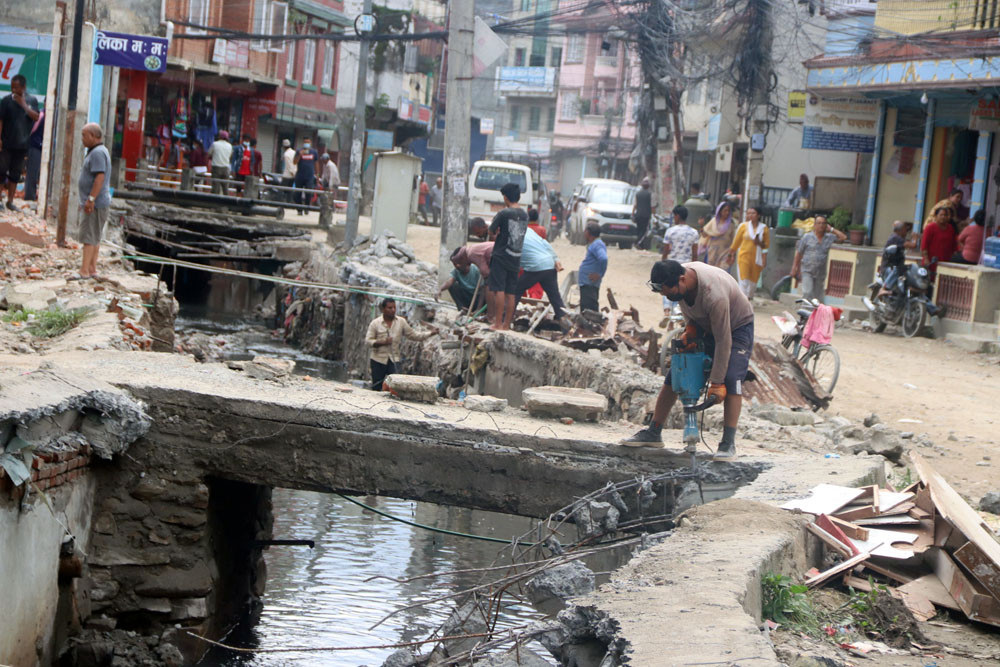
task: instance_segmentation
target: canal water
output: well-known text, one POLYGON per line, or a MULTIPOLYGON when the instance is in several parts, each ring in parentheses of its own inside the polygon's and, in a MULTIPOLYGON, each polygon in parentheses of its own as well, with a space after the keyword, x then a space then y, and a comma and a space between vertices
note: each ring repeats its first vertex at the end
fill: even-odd
MULTIPOLYGON (((448 601, 398 613, 374 629, 369 628, 391 612, 423 600, 452 593, 480 583, 479 573, 456 573, 404 583, 391 580, 493 565, 502 544, 437 533, 382 517, 335 495, 280 489, 273 490, 274 539, 315 539, 315 548, 275 546, 265 552, 268 579, 260 619, 255 625, 248 618, 226 638, 226 643, 261 650, 250 655, 221 650, 213 652, 200 664, 215 667, 276 667, 280 666, 333 667, 365 665, 377 667, 396 649, 360 649, 337 651, 267 653, 267 649, 302 647, 350 647, 383 645, 425 639, 449 616, 454 607, 448 601)), ((507 539, 529 532, 532 523, 526 518, 384 497, 366 497, 357 499, 386 513, 414 522, 469 534, 507 539)), ((510 627, 542 618, 538 610, 508 598, 497 627, 510 627)), ((532 646, 538 653, 551 657, 538 645, 532 646)))

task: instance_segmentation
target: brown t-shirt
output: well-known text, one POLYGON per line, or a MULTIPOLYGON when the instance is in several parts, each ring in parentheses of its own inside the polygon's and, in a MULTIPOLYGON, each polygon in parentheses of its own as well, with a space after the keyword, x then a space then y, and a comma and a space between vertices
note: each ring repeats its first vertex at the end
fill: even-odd
POLYGON ((739 288, 737 281, 725 270, 700 262, 683 263, 684 267, 693 269, 697 275, 698 283, 694 304, 690 305, 682 298, 679 307, 686 318, 711 334, 715 341, 715 352, 709 381, 718 384, 724 383, 732 346, 732 331, 753 321, 753 306, 739 288))

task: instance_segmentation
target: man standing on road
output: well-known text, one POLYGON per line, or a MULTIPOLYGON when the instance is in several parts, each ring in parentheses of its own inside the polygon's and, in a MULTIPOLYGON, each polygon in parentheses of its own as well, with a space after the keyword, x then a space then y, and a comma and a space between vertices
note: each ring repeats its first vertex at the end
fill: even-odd
MULTIPOLYGON (((736 280, 725 270, 699 262, 681 264, 672 260, 656 262, 651 271, 649 284, 654 291, 679 303, 688 325, 678 339, 685 345, 703 337, 713 360, 709 376, 708 399, 724 405, 724 435, 715 454, 715 459, 728 459, 735 456, 735 436, 742 405, 742 383, 746 376, 754 340, 754 318, 752 305, 740 289, 736 280)), ((662 446, 662 428, 677 398, 673 388, 669 370, 658 396, 650 426, 641 430, 621 444, 629 446, 662 446)))
MULTIPOLYGON (((293 187, 297 169, 295 161, 296 153, 289 139, 285 139, 281 142, 283 147, 282 160, 281 185, 288 188, 293 187)), ((288 203, 292 202, 293 194, 291 190, 284 190, 285 199, 288 203)))
POLYGON ((11 78, 11 93, 0 100, 0 179, 6 177, 7 200, 6 206, 9 210, 18 211, 13 202, 17 184, 20 180, 28 152, 32 127, 39 117, 38 103, 35 97, 26 93, 26 78, 19 73, 11 78))
POLYGON ((816 299, 822 304, 825 299, 825 284, 829 251, 834 242, 843 242, 847 236, 835 228, 828 227, 826 216, 815 216, 812 233, 805 234, 798 242, 790 275, 801 284, 803 297, 810 300, 816 299))
POLYGON ((607 269, 608 262, 606 246, 600 238, 600 225, 596 222, 592 221, 586 224, 584 235, 587 245, 586 255, 580 265, 578 272, 578 283, 580 294, 580 308, 581 312, 585 310, 599 311, 599 292, 601 283, 607 269))
POLYGON ((440 221, 443 199, 442 180, 439 176, 435 181, 435 185, 431 187, 430 192, 431 208, 433 224, 435 226, 440 226, 440 221))
POLYGON ((650 246, 650 240, 647 235, 652 214, 655 208, 652 202, 652 193, 650 189, 650 182, 648 177, 644 177, 641 182, 641 188, 636 192, 633 205, 632 216, 636 224, 637 242, 637 247, 641 249, 648 249, 650 246))
POLYGON ((212 194, 228 195, 228 185, 225 181, 230 179, 230 165, 233 151, 233 147, 228 140, 228 133, 224 130, 219 132, 216 139, 210 147, 208 152, 211 162, 211 190, 212 194))
POLYGON ((111 159, 107 149, 102 142, 102 129, 95 123, 88 123, 81 130, 82 143, 88 151, 82 165, 78 183, 79 194, 82 211, 78 229, 78 240, 83 246, 81 267, 77 279, 94 278, 97 273, 97 262, 103 229, 108 219, 111 197, 108 183, 111 170, 111 159))
POLYGON ((418 212, 424 225, 428 224, 428 211, 430 195, 430 188, 426 181, 426 177, 421 174, 418 190, 418 212))
MULTIPOLYGON (((315 186, 316 176, 316 166, 318 162, 318 155, 311 145, 311 140, 307 138, 303 143, 303 147, 294 155, 294 163, 296 167, 296 173, 293 186, 297 189, 310 189, 315 186)), ((295 192, 295 204, 309 204, 312 195, 304 195, 300 192, 295 192)), ((298 208, 298 215, 305 215, 304 210, 298 208)))
POLYGON ((424 332, 418 332, 409 325, 405 318, 396 316, 396 301, 391 298, 385 298, 380 305, 382 315, 370 322, 365 339, 367 344, 371 346, 370 367, 373 391, 381 391, 385 377, 397 371, 396 362, 400 360, 400 344, 404 336, 417 341, 425 340, 435 333, 434 329, 424 332))
POLYGON ((524 238, 528 223, 528 216, 524 209, 519 206, 520 188, 516 183, 506 183, 500 190, 505 206, 494 218, 489 228, 490 237, 495 241, 491 260, 488 284, 493 302, 493 323, 491 328, 495 330, 508 330, 514 317, 515 299, 521 255, 524 238))

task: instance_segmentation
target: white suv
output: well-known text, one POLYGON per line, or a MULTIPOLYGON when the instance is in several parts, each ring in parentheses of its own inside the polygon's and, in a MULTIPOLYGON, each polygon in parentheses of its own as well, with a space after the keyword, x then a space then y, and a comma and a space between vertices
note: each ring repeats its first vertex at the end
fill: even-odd
POLYGON ((588 222, 597 222, 601 228, 601 237, 607 243, 617 242, 620 248, 629 249, 637 240, 637 228, 631 217, 636 188, 623 181, 607 179, 588 179, 581 181, 579 193, 574 197, 573 208, 567 220, 567 235, 572 244, 585 244, 584 231, 588 222))

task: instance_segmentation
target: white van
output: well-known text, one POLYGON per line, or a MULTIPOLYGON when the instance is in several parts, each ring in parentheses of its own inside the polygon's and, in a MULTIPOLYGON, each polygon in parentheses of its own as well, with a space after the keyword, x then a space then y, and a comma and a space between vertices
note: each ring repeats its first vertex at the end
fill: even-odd
POLYGON ((509 162, 482 160, 474 163, 469 180, 469 218, 481 217, 489 224, 496 212, 504 208, 503 198, 499 189, 509 182, 517 183, 521 190, 520 204, 525 207, 535 202, 535 188, 532 178, 532 171, 529 166, 509 162))

